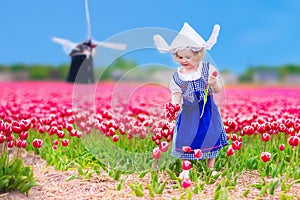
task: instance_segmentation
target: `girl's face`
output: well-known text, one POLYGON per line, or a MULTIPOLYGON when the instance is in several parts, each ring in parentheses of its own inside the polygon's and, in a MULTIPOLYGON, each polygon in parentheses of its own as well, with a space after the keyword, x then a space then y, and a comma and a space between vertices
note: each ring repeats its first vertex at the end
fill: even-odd
POLYGON ((188 69, 193 69, 194 67, 196 70, 200 62, 195 59, 196 55, 192 50, 178 50, 174 55, 174 60, 180 64, 183 68, 188 69))

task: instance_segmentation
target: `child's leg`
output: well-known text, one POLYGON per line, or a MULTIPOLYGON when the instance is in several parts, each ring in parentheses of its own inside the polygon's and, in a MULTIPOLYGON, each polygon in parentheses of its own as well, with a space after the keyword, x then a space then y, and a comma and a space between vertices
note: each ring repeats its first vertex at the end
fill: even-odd
POLYGON ((207 166, 210 168, 213 168, 214 167, 215 159, 216 158, 211 158, 209 159, 208 160, 207 166))

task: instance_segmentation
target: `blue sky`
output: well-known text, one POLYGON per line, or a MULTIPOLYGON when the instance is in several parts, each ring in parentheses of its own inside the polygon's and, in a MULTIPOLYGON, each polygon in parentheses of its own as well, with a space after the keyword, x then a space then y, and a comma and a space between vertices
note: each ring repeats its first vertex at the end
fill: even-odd
MULTIPOLYGON (((144 1, 140 0, 112 0, 108 1, 94 0, 89 0, 90 14, 93 38, 102 41, 112 37, 123 32, 146 27, 159 27, 179 31, 184 22, 188 23, 207 40, 215 23, 220 24, 221 29, 217 43, 210 52, 219 69, 228 69, 237 73, 242 73, 250 66, 264 65, 275 66, 291 63, 300 65, 300 27, 299 23, 300 17, 300 0, 249 0, 245 1, 231 0, 226 1, 216 0, 191 0, 183 1, 175 0, 171 1, 159 0, 144 1)), ((51 41, 52 36, 65 38, 75 42, 82 42, 87 36, 84 0, 28 0, 24 1, 16 0, 1 0, 0 5, 0 27, 0 64, 8 65, 15 63, 35 64, 39 63, 56 65, 69 62, 70 58, 63 52, 61 46, 51 41)), ((153 49, 150 53, 144 52, 129 53, 126 57, 134 59, 140 64, 152 62, 172 65, 171 55, 157 53, 153 49)))

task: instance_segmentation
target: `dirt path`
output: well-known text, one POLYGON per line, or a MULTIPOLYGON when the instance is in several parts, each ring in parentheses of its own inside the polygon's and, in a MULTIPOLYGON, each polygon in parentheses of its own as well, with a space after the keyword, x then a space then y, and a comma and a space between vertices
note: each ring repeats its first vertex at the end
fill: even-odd
MULTIPOLYGON (((148 189, 144 190, 145 197, 136 197, 129 186, 129 183, 139 182, 143 184, 145 189, 145 185, 149 184, 149 173, 143 179, 139 179, 137 175, 122 176, 121 178, 125 178, 125 183, 121 191, 117 191, 116 187, 119 181, 115 181, 108 176, 106 172, 102 171, 100 175, 95 175, 89 180, 76 179, 66 182, 67 178, 74 174, 78 174, 76 170, 60 171, 56 171, 52 166, 48 166, 45 161, 36 157, 35 160, 35 164, 33 164, 33 155, 26 153, 23 154, 25 160, 25 164, 33 166, 36 180, 39 185, 32 188, 28 197, 20 192, 16 191, 0 194, 0 199, 7 200, 44 200, 71 200, 75 199, 79 200, 102 199, 108 200, 113 199, 123 200, 128 199, 135 199, 139 200, 144 199, 153 199, 149 197, 148 189)), ((255 199, 259 194, 259 190, 253 188, 248 195, 247 198, 242 197, 242 195, 249 185, 255 183, 260 179, 259 174, 254 171, 252 172, 246 172, 239 177, 237 185, 234 189, 230 191, 230 199, 255 199)), ((182 192, 172 188, 174 181, 169 180, 165 189, 163 195, 156 195, 154 199, 164 199, 168 200, 174 198, 178 199, 182 192)), ((206 185, 204 190, 197 195, 193 194, 193 199, 213 199, 215 189, 217 185, 221 180, 217 180, 213 185, 206 185)), ((274 196, 266 195, 260 199, 279 199, 280 185, 276 190, 274 196)), ((296 199, 296 193, 300 193, 300 184, 293 186, 288 193, 294 194, 294 199, 296 199)), ((160 179, 168 179, 168 175, 161 175, 160 179)))

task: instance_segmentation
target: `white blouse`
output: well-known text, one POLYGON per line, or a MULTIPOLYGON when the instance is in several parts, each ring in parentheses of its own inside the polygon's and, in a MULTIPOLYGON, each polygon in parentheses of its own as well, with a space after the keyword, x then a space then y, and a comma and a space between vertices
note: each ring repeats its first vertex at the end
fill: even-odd
MULTIPOLYGON (((191 73, 185 74, 184 74, 180 72, 180 68, 177 69, 178 74, 180 79, 184 81, 189 81, 199 79, 201 77, 202 69, 202 62, 201 62, 198 67, 197 71, 191 73)), ((172 93, 178 93, 176 92, 182 93, 182 91, 180 87, 176 84, 173 78, 172 77, 170 84, 170 89, 172 93)), ((209 67, 209 76, 211 76, 214 71, 217 71, 215 67, 215 66, 210 64, 209 67)), ((217 77, 217 84, 221 83, 220 82, 220 79, 218 75, 217 77)))

